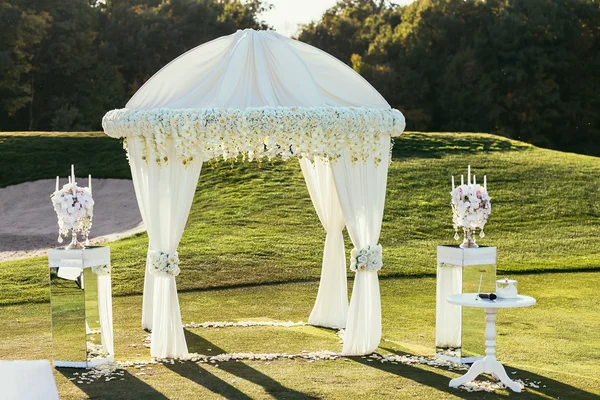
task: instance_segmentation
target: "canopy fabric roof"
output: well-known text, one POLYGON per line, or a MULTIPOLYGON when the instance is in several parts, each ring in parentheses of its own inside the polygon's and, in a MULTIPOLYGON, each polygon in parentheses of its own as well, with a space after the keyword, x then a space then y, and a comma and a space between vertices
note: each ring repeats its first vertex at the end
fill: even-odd
POLYGON ((110 111, 102 118, 105 134, 118 138, 135 138, 144 140, 144 160, 168 161, 169 143, 173 142, 177 157, 185 164, 198 155, 205 160, 221 156, 227 158, 242 156, 250 159, 279 156, 322 157, 332 159, 339 157, 343 149, 348 149, 355 160, 384 159, 386 155, 381 154, 380 138, 399 136, 405 128, 404 116, 390 106, 380 94, 361 76, 345 64, 321 50, 271 31, 257 31, 246 29, 214 40, 188 51, 162 68, 139 89, 123 109, 110 111))
POLYGON ((247 29, 208 42, 185 53, 168 64, 147 81, 127 103, 126 108, 135 110, 163 108, 176 109, 195 108, 225 108, 314 106, 362 107, 390 109, 389 104, 364 78, 338 59, 312 46, 289 38, 272 31, 258 31, 247 29))

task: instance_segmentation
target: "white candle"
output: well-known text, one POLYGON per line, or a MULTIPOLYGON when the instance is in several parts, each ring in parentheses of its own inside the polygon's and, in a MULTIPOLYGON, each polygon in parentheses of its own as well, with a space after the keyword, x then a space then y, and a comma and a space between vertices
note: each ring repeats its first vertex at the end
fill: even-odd
POLYGON ((468 185, 472 184, 471 183, 471 168, 469 164, 468 166, 468 185))
POLYGON ((68 183, 71 184, 72 183, 71 178, 71 176, 69 176, 68 179, 68 183))
POLYGON ((477 176, 473 175, 473 184, 476 185, 476 177, 477 176))
POLYGON ((456 189, 455 188, 455 185, 454 176, 452 176, 452 190, 456 189))
POLYGON ((88 184, 90 192, 91 195, 92 192, 92 187, 91 174, 89 174, 88 180, 88 184))
POLYGON ((484 175, 484 188, 487 192, 487 186, 486 175, 484 175))
POLYGON ((461 185, 464 185, 464 177, 465 176, 461 175, 461 185))
POLYGON ((56 190, 54 191, 58 191, 59 189, 59 176, 57 176, 56 179, 56 190))
POLYGON ((72 182, 75 183, 74 165, 72 163, 71 168, 71 172, 72 182))

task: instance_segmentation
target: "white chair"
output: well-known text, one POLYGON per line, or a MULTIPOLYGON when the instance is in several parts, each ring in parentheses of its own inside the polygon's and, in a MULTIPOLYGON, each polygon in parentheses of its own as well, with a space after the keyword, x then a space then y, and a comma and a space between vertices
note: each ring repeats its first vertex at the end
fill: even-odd
POLYGON ((37 360, 35 361, 0 361, 0 387, 2 392, 1 397, 6 400, 59 400, 57 388, 49 361, 45 360, 37 360))

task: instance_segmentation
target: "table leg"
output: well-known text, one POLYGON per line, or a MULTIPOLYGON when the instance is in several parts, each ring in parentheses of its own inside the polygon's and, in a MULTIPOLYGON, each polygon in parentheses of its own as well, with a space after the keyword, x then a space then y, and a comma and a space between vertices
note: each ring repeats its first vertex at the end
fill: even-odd
POLYGON ((492 374, 508 387, 516 392, 521 392, 521 388, 519 384, 510 379, 501 363, 496 360, 495 355, 496 354, 495 347, 496 330, 495 325, 497 309, 489 308, 485 309, 486 317, 485 341, 486 348, 485 352, 486 356, 481 360, 474 363, 466 374, 460 377, 451 380, 449 386, 456 387, 473 380, 482 373, 487 373, 492 374))
POLYGON ((485 372, 485 363, 483 359, 482 359, 475 362, 470 368, 467 373, 460 377, 451 380, 449 386, 455 388, 461 385, 471 381, 475 379, 479 375, 485 372))

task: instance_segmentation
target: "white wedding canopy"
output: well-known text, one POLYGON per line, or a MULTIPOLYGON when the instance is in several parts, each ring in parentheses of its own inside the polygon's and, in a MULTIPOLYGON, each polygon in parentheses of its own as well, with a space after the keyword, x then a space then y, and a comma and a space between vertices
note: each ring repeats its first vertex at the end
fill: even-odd
POLYGON ((125 139, 136 195, 149 238, 142 318, 142 325, 152 331, 151 355, 157 357, 185 357, 187 353, 177 296, 175 277, 179 272, 177 248, 187 220, 203 161, 216 157, 249 159, 298 156, 313 204, 327 234, 319 290, 309 324, 346 329, 343 351, 346 355, 366 354, 377 349, 381 336, 381 312, 377 270, 381 268, 381 249, 378 245, 383 212, 391 137, 400 135, 405 127, 404 116, 390 106, 370 84, 348 66, 321 50, 270 31, 256 31, 248 29, 206 43, 181 55, 158 72, 141 87, 123 109, 110 111, 103 119, 104 132, 110 136, 125 139), (357 271, 350 306, 347 295, 345 253, 342 232, 345 225, 354 246, 350 267, 357 271))

